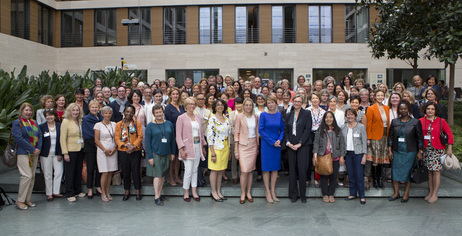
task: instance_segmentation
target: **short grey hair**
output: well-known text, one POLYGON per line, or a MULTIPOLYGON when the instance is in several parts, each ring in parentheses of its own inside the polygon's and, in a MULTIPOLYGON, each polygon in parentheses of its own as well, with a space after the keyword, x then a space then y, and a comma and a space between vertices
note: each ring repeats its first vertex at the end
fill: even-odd
POLYGON ((113 109, 109 106, 104 106, 101 110, 101 114, 103 114, 108 111, 111 111, 109 112, 113 113, 113 109))
POLYGON ((359 93, 363 92, 367 92, 369 95, 369 90, 364 88, 362 88, 359 92, 359 93))
POLYGON ((338 104, 338 97, 332 95, 330 96, 329 97, 327 101, 332 101, 330 100, 335 99, 338 104))

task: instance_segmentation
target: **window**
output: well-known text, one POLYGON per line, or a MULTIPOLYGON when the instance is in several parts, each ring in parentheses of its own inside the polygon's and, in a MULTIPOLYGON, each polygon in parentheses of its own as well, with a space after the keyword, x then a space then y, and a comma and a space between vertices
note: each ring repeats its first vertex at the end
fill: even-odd
POLYGON ((259 43, 258 17, 258 6, 239 6, 235 8, 235 43, 259 43))
POLYGON ((201 7, 199 11, 199 28, 200 32, 199 39, 200 44, 210 44, 221 43, 223 42, 222 31, 222 7, 201 7))
MULTIPOLYGON (((398 82, 402 82, 405 86, 407 88, 414 86, 412 79, 415 74, 414 73, 413 69, 405 69, 391 68, 387 68, 386 79, 388 88, 391 89, 393 88, 394 84, 398 82)), ((438 80, 445 80, 446 75, 444 69, 418 69, 417 71, 417 75, 420 75, 424 82, 429 75, 433 75, 437 77, 438 80)))
POLYGON ((345 32, 345 41, 348 43, 366 43, 369 38, 369 13, 368 9, 364 9, 360 12, 356 14, 356 5, 348 4, 345 7, 345 21, 346 25, 345 32))
POLYGON ((309 6, 309 17, 308 21, 309 29, 309 43, 332 43, 332 6, 309 6))
POLYGON ((128 45, 151 45, 151 8, 132 8, 128 10, 128 19, 138 19, 140 24, 128 24, 128 45))
POLYGON ((26 39, 30 39, 30 21, 29 14, 30 16, 29 9, 29 0, 11 0, 11 35, 26 39))
POLYGON ((116 24, 117 20, 116 13, 116 9, 102 9, 100 10, 95 10, 94 13, 95 14, 94 21, 94 46, 116 46, 117 36, 116 24))
POLYGON ((250 76, 257 76, 261 78, 262 80, 262 84, 265 85, 270 79, 274 81, 277 85, 277 82, 281 80, 286 79, 291 83, 293 75, 293 69, 274 69, 268 68, 270 69, 239 69, 239 76, 243 78, 247 81, 250 76))
POLYGON ((164 44, 186 44, 186 7, 165 7, 164 10, 163 36, 164 44))
POLYGON ((211 75, 215 75, 219 74, 219 69, 192 69, 188 70, 166 70, 166 75, 165 80, 167 81, 168 78, 172 77, 176 79, 176 86, 184 84, 184 82, 186 78, 190 78, 192 79, 194 84, 197 84, 203 78, 207 78, 211 75))
POLYGON ((38 11, 38 42, 44 44, 52 46, 53 44, 53 14, 52 9, 44 5, 39 4, 38 11))
POLYGON ((295 43, 296 36, 295 21, 295 6, 272 6, 272 43, 295 43))
POLYGON ((75 11, 62 11, 61 38, 61 47, 83 47, 83 10, 77 10, 75 11))
POLYGON ((353 72, 353 77, 352 81, 353 83, 355 79, 361 78, 365 80, 367 79, 367 69, 352 69, 338 68, 340 69, 335 68, 329 69, 330 68, 324 69, 313 69, 313 79, 312 83, 317 80, 323 80, 326 76, 331 76, 335 78, 336 82, 340 81, 344 76, 348 75, 349 72, 353 72))

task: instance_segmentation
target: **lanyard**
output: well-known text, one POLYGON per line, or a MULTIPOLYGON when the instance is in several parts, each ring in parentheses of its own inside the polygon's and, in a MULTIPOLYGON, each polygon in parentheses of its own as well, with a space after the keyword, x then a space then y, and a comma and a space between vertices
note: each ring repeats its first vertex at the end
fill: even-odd
POLYGON ((161 132, 163 138, 165 138, 165 136, 164 133, 166 134, 166 130, 165 130, 165 122, 161 124, 163 124, 163 130, 164 130, 164 132, 162 132, 162 129, 160 129, 160 127, 158 127, 159 126, 161 125, 157 123, 157 121, 155 121, 156 122, 157 126, 155 126, 159 128, 160 132, 161 132))
POLYGON ((110 122, 111 128, 110 130, 106 125, 107 124, 105 124, 102 122, 101 122, 107 129, 113 141, 114 141, 114 137, 111 131, 112 129, 112 122, 111 124, 110 122))

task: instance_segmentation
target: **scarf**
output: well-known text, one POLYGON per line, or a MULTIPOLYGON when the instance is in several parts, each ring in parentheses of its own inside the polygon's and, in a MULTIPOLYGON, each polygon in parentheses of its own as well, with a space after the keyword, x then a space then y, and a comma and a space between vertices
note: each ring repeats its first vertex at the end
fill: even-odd
MULTIPOLYGON (((29 143, 36 148, 37 146, 38 138, 39 137, 35 134, 38 133, 38 127, 36 123, 35 123, 33 119, 27 119, 20 117, 20 121, 22 122, 22 125, 26 131, 29 137, 29 143)), ((32 160, 33 154, 30 153, 28 154, 29 158, 29 166, 32 167, 32 160)))
POLYGON ((130 140, 129 133, 132 134, 137 132, 136 128, 133 121, 128 124, 128 128, 126 123, 125 119, 122 123, 121 134, 121 141, 124 142, 128 141, 130 144, 130 140))
POLYGON ((116 103, 120 106, 119 111, 120 113, 124 113, 123 112, 125 108, 125 105, 127 101, 127 99, 126 97, 124 101, 123 101, 119 98, 121 97, 117 97, 115 101, 116 101, 116 103))

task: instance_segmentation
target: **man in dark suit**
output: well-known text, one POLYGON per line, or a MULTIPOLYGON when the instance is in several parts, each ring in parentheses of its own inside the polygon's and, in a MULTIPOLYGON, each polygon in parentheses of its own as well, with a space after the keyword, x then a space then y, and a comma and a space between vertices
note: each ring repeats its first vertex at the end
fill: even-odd
POLYGON ((123 118, 123 111, 128 104, 128 102, 125 93, 125 87, 121 86, 119 86, 117 90, 117 96, 116 100, 110 103, 109 105, 112 109, 113 111, 111 119, 111 121, 116 122, 116 123, 122 120, 123 118))

